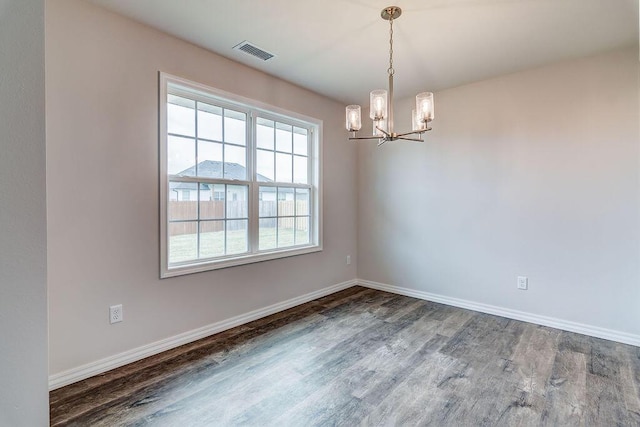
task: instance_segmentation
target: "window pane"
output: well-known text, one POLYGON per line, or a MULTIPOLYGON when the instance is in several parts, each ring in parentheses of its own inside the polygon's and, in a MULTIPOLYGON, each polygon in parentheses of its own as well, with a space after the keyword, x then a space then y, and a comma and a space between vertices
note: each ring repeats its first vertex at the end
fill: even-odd
POLYGON ((225 184, 201 184, 200 191, 200 219, 223 219, 225 214, 225 184))
POLYGON ((247 201, 248 195, 248 186, 227 185, 227 194, 226 199, 227 209, 227 218, 248 218, 248 205, 247 201))
POLYGON ((259 219, 259 250, 273 249, 277 247, 276 242, 276 218, 269 218, 267 219, 259 219))
POLYGON ((292 126, 280 123, 276 123, 276 150, 285 152, 290 153, 292 152, 292 126))
POLYGON ((276 182, 285 182, 289 183, 292 182, 292 155, 288 154, 276 153, 276 182))
POLYGON ((168 140, 167 154, 168 160, 167 166, 169 175, 195 176, 195 140, 190 138, 177 137, 169 135, 168 140))
POLYGON ((258 118, 257 121, 256 135, 257 141, 257 147, 272 150, 274 149, 274 121, 268 120, 262 118, 258 118))
POLYGON ((295 216, 294 188, 278 188, 278 216, 295 216))
POLYGON ((309 231, 309 217, 296 217, 295 241, 296 245, 304 244, 308 244, 310 242, 309 231))
POLYGON ((296 189, 296 215, 309 215, 309 189, 296 189))
POLYGON ((227 222, 227 254, 234 254, 247 252, 248 248, 248 220, 232 220, 227 222))
POLYGON ((210 140, 222 141, 222 108, 215 106, 198 102, 198 120, 197 125, 199 138, 212 139, 210 140))
POLYGON ((169 220, 196 220, 198 215, 197 207, 198 199, 197 184, 171 181, 169 184, 169 197, 168 216, 169 220))
POLYGON ((198 168, 197 172, 199 177, 218 178, 222 178, 222 162, 223 158, 222 149, 222 144, 203 141, 198 141, 198 168))
POLYGON ((245 145, 246 141, 246 114, 240 112, 224 109, 224 141, 230 143, 245 145))
POLYGON ((169 263, 174 263, 197 259, 197 222, 177 222, 169 223, 168 231, 169 247, 169 263))
POLYGON ((200 258, 206 258, 224 255, 225 253, 225 221, 204 221, 200 223, 200 258))
POLYGON ((274 153, 270 151, 257 150, 257 177, 258 181, 265 182, 272 182, 274 179, 274 153))
POLYGON ((294 127, 293 141, 294 149, 294 154, 304 155, 308 155, 307 150, 308 152, 307 141, 307 133, 308 133, 307 129, 302 128, 294 127))
POLYGON ((167 114, 167 128, 168 132, 187 136, 195 137, 195 101, 172 95, 168 95, 167 114))
POLYGON ((294 239, 294 234, 295 218, 278 218, 277 242, 279 248, 290 246, 292 246, 295 244, 294 239))
POLYGON ((273 217, 277 216, 277 189, 274 187, 259 187, 259 217, 273 217))
POLYGON ((294 182, 297 183, 304 183, 304 184, 308 183, 308 169, 307 171, 308 163, 308 159, 309 158, 295 155, 293 156, 294 166, 294 182))
POLYGON ((224 149, 224 179, 247 180, 246 161, 246 149, 243 147, 234 146, 225 144, 224 149))

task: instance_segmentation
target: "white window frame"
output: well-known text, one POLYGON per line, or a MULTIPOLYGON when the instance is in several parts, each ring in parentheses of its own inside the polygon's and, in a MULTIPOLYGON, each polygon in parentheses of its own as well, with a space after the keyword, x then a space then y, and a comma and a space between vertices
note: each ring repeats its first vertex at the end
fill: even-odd
POLYGON ((322 162, 322 121, 308 116, 286 110, 162 72, 159 72, 159 170, 160 192, 160 277, 165 278, 223 268, 322 251, 322 182, 321 178, 322 162), (249 212, 248 241, 249 252, 237 255, 228 255, 206 259, 195 260, 169 265, 168 209, 169 205, 169 178, 167 160, 168 152, 167 103, 170 85, 172 93, 179 93, 193 99, 240 111, 247 112, 249 135, 247 135, 247 181, 230 181, 226 183, 248 185, 249 196, 248 205, 249 212), (256 149, 255 122, 257 116, 311 129, 308 155, 310 159, 308 171, 310 187, 310 243, 302 245, 260 251, 258 247, 258 187, 266 185, 290 188, 298 188, 297 184, 276 182, 268 183, 257 181, 256 168, 256 149))

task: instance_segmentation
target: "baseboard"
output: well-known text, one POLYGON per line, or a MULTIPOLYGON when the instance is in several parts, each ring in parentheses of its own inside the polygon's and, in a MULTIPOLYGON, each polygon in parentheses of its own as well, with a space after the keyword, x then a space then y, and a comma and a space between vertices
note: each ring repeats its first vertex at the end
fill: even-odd
POLYGON ((480 312, 550 327, 631 345, 640 346, 640 336, 623 332, 607 329, 585 324, 505 308, 426 292, 365 280, 359 279, 357 284, 361 286, 439 303, 480 312))
POLYGON ((49 376, 49 389, 53 390, 125 365, 165 351, 261 318, 268 316, 356 285, 359 282, 355 279, 331 286, 294 298, 218 322, 143 346, 62 372, 49 376))
POLYGON ((49 389, 53 390, 168 350, 229 329, 331 294, 350 287, 357 285, 480 312, 541 325, 640 347, 640 336, 627 333, 560 319, 505 308, 416 290, 367 280, 355 279, 331 286, 294 298, 199 328, 112 356, 49 376, 49 389))

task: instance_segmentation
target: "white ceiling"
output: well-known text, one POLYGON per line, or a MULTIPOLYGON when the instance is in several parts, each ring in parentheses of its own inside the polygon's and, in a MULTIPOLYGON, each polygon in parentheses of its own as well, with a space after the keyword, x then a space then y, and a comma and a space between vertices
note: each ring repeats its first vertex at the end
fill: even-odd
POLYGON ((389 5, 401 6, 403 14, 394 24, 394 61, 396 98, 411 96, 420 91, 435 91, 568 58, 584 56, 620 47, 638 45, 638 0, 264 0, 88 0, 232 59, 343 102, 367 104, 369 90, 386 87, 387 81, 389 24, 380 17, 380 10, 389 5), (278 56, 265 62, 231 48, 245 39, 278 56))

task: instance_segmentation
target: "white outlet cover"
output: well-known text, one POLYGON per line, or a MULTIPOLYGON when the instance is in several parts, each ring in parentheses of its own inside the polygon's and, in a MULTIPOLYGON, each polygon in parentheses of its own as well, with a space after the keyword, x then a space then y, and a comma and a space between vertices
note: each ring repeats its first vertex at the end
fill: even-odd
POLYGON ((517 288, 521 290, 527 290, 528 288, 528 278, 524 276, 518 276, 517 279, 517 288))
POLYGON ((110 306, 109 311, 110 318, 110 322, 111 324, 121 322, 123 321, 123 308, 121 304, 118 305, 110 306))

